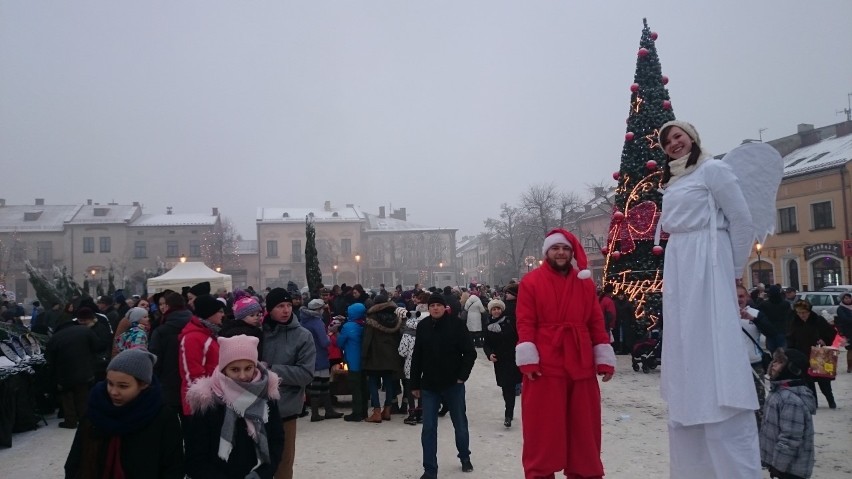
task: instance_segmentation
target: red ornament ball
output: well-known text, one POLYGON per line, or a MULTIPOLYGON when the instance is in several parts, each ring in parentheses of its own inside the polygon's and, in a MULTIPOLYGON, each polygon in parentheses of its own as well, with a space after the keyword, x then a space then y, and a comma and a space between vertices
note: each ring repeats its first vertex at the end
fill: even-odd
POLYGON ((669 81, 669 78, 665 75, 662 75, 661 78, 662 84, 666 86, 669 81))
POLYGON ((601 251, 602 255, 606 255, 610 252, 609 251, 607 247, 602 247, 600 251, 601 251))
POLYGON ((671 103, 669 100, 665 100, 662 102, 662 106, 664 110, 670 110, 671 108, 671 103))
POLYGON ((664 251, 664 249, 662 246, 656 245, 652 248, 652 253, 657 256, 659 256, 663 255, 664 251))
POLYGON ((616 250, 617 251, 613 251, 610 256, 613 260, 619 260, 621 255, 621 252, 616 250))
POLYGON ((625 135, 625 141, 633 141, 635 137, 634 133, 632 132, 627 132, 625 135))
POLYGON ((620 179, 620 172, 617 171, 612 174, 613 179, 617 181, 620 179))
POLYGON ((658 33, 656 32, 651 32, 650 37, 653 41, 656 41, 658 37, 658 33))
POLYGON ((640 48, 638 52, 638 56, 641 58, 645 58, 649 54, 649 50, 643 47, 644 48, 640 48))
POLYGON ((639 89, 639 84, 637 83, 633 83, 630 87, 630 91, 633 92, 637 92, 639 89))
POLYGON ((622 222, 625 216, 624 213, 620 211, 617 211, 612 214, 613 219, 617 222, 622 222))
POLYGON ((657 162, 654 160, 650 160, 646 162, 646 165, 645 165, 648 170, 655 170, 657 167, 657 162))

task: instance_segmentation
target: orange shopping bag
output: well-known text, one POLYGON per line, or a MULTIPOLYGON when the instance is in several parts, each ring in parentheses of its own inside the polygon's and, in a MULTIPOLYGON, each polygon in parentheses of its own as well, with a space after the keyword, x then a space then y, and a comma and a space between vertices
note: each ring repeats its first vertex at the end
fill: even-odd
POLYGON ((813 377, 828 378, 835 378, 836 376, 839 353, 838 349, 830 347, 813 346, 810 353, 808 374, 813 377))

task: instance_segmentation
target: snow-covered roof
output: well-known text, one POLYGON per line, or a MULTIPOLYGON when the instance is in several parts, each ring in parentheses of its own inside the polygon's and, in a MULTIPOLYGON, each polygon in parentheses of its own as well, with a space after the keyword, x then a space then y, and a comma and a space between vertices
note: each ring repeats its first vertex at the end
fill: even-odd
POLYGON ((383 218, 372 214, 362 213, 366 221, 364 232, 374 232, 391 231, 395 232, 414 231, 429 231, 444 230, 455 231, 455 229, 442 228, 415 224, 410 222, 388 217, 383 218))
POLYGON ((812 145, 796 149, 784 157, 784 177, 790 177, 840 166, 852 160, 852 134, 839 137, 831 137, 812 145))
POLYGON ((143 214, 128 226, 139 227, 168 226, 212 226, 216 224, 218 216, 203 214, 143 214))
POLYGON ((456 252, 458 256, 464 253, 469 251, 476 250, 478 246, 479 241, 479 237, 474 237, 457 245, 456 252))
POLYGON ((79 210, 70 223, 75 224, 93 224, 116 223, 128 223, 141 213, 141 207, 130 205, 117 205, 113 204, 99 205, 83 205, 79 210))
POLYGON ((29 232, 46 231, 63 231, 65 223, 70 222, 81 207, 80 205, 5 205, 0 208, 0 232, 25 231, 29 232))
POLYGON ((322 207, 314 208, 286 208, 279 207, 265 208, 263 207, 257 209, 256 222, 304 222, 306 217, 312 214, 315 222, 336 222, 359 221, 363 220, 363 214, 356 206, 348 206, 341 208, 326 208, 322 207))
POLYGON ((236 247, 236 254, 258 254, 258 240, 238 240, 236 247))

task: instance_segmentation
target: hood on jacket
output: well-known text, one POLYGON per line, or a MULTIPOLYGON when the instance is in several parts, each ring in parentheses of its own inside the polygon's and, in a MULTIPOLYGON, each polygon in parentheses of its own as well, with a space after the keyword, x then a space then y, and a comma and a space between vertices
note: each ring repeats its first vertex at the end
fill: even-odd
POLYGON ((366 325, 374 328, 380 331, 388 333, 398 332, 404 322, 396 315, 395 311, 398 307, 393 303, 381 303, 373 306, 368 311, 367 316, 366 325))
POLYGON ((310 320, 315 319, 322 321, 323 317, 323 310, 311 310, 307 308, 301 308, 299 311, 299 318, 303 323, 310 320))
MULTIPOLYGON (((192 383, 187 391, 186 399, 193 414, 198 413, 202 413, 214 407, 217 403, 216 396, 213 390, 213 377, 201 377, 192 383)), ((280 397, 279 384, 280 380, 278 375, 274 372, 270 370, 266 370, 268 374, 267 395, 267 399, 277 401, 280 397)), ((258 368, 264 368, 262 364, 258 363, 258 368)))
POLYGON ((817 402, 816 397, 812 391, 800 380, 783 380, 779 381, 770 381, 770 392, 778 392, 782 390, 785 390, 799 397, 802 402, 808 410, 811 415, 815 415, 817 408, 817 402))
POLYGON ((195 333, 199 333, 203 334, 207 336, 214 336, 214 332, 204 324, 203 324, 199 318, 192 316, 188 323, 184 327, 181 331, 179 335, 179 339, 184 339, 187 335, 195 333))

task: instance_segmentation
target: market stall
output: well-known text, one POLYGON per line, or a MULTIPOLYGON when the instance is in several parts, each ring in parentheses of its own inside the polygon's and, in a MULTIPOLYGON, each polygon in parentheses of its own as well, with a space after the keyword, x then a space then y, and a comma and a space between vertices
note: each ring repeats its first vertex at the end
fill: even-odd
POLYGON ((147 279, 147 291, 152 294, 169 289, 180 293, 182 287, 189 287, 202 282, 206 281, 210 282, 211 290, 215 291, 219 288, 223 288, 227 291, 232 291, 232 279, 231 275, 219 273, 211 269, 201 262, 188 262, 184 263, 179 263, 165 274, 147 279))

